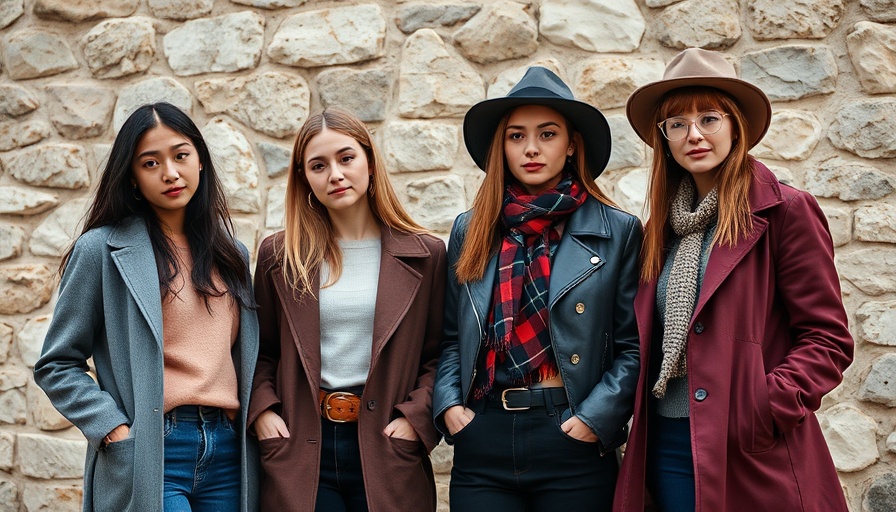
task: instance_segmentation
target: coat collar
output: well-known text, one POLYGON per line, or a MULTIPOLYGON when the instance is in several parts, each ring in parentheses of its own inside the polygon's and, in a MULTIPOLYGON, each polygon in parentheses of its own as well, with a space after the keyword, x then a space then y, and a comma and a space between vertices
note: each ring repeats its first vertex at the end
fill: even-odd
POLYGON ((754 161, 754 170, 752 182, 749 195, 749 201, 751 210, 754 214, 777 205, 783 202, 783 197, 778 179, 765 165, 758 161, 754 161))

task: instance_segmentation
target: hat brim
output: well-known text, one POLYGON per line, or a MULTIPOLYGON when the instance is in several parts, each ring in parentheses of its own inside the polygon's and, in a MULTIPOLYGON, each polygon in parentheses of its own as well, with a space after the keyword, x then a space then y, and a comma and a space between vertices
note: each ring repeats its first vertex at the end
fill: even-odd
POLYGON ((557 98, 515 96, 496 98, 480 102, 470 108, 464 118, 463 131, 465 144, 469 153, 479 168, 485 171, 488 151, 500 121, 505 114, 514 108, 525 105, 543 105, 553 108, 566 118, 581 135, 585 146, 586 161, 593 179, 599 176, 606 167, 610 157, 612 140, 609 125, 605 117, 598 109, 582 101, 557 98))
POLYGON ((626 106, 626 114, 631 125, 640 138, 650 146, 650 133, 656 129, 655 111, 663 96, 673 90, 690 86, 712 87, 718 89, 732 97, 740 106, 743 114, 749 121, 747 128, 751 148, 760 142, 769 128, 771 120, 771 105, 766 95, 758 87, 737 78, 696 76, 675 78, 652 83, 639 88, 629 97, 626 106))

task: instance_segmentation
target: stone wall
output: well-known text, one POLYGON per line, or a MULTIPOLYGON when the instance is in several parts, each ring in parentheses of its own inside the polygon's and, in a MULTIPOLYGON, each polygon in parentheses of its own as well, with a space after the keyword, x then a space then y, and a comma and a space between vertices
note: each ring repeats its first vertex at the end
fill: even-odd
MULTIPOLYGON (((293 135, 311 110, 339 104, 357 112, 373 128, 404 203, 418 220, 444 236, 454 216, 469 206, 482 176, 462 147, 460 130, 463 113, 476 101, 505 94, 530 63, 557 69, 579 96, 607 113, 614 135, 613 157, 601 183, 628 210, 641 213, 649 154, 624 119, 624 99, 638 86, 661 77, 665 63, 682 47, 696 46, 727 51, 743 77, 763 87, 775 104, 769 135, 752 153, 769 164, 782 180, 815 194, 829 218, 857 351, 843 384, 826 398, 820 414, 852 511, 896 511, 896 193, 896 0, 537 0, 507 1, 123 0, 0 0, 0 429, 0 511, 78 510, 84 441, 35 386, 30 375, 52 312, 58 260, 76 231, 117 128, 136 105, 163 98, 190 112, 203 130, 218 161, 240 237, 250 247, 282 224, 285 175, 293 135)), ((443 446, 433 455, 445 494, 451 450, 443 446)))

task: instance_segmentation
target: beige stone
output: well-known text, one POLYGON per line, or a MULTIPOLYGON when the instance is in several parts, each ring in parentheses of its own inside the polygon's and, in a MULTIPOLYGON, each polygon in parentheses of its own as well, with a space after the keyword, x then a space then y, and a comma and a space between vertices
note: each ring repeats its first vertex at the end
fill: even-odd
POLYGON ((623 210, 638 216, 644 220, 648 217, 645 209, 645 203, 649 179, 649 171, 645 168, 636 168, 626 172, 616 181, 614 198, 623 210))
POLYGON ((730 47, 740 39, 742 33, 739 18, 738 3, 731 0, 685 0, 665 8, 662 13, 654 18, 657 37, 664 46, 677 49, 692 47, 700 47, 708 49, 724 49, 730 47))
POLYGON ((452 35, 454 40, 463 55, 469 60, 483 64, 487 64, 532 55, 538 48, 538 28, 526 5, 511 1, 501 1, 488 4, 452 35))
POLYGON ((17 366, 5 366, 0 369, 0 391, 8 391, 14 389, 22 389, 27 385, 29 378, 29 372, 24 368, 17 366))
POLYGON ((16 151, 0 157, 4 168, 12 177, 21 182, 36 186, 75 189, 83 188, 89 186, 89 176, 86 151, 80 145, 60 143, 36 146, 16 151))
POLYGON ((864 303, 856 310, 855 317, 859 338, 867 342, 878 345, 896 347, 896 302, 882 302, 870 301, 864 303))
POLYGON ((852 213, 850 209, 828 206, 821 206, 826 217, 829 227, 834 247, 838 247, 848 244, 852 239, 852 213))
POLYGON ((773 113, 770 128, 761 142, 752 151, 757 158, 769 158, 783 160, 799 161, 806 160, 812 153, 821 137, 822 127, 815 115, 808 111, 786 110, 778 110, 773 113))
POLYGON ((457 154, 459 143, 459 130, 457 126, 452 124, 421 121, 394 121, 386 125, 383 135, 383 151, 390 170, 412 172, 450 169, 453 165, 457 154))
POLYGON ((87 446, 86 440, 75 440, 52 437, 40 434, 21 433, 17 437, 17 461, 20 470, 24 475, 42 479, 65 478, 80 478, 83 474, 84 459, 87 446))
POLYGON ((29 313, 47 303, 51 297, 55 282, 53 271, 46 264, 17 264, 13 265, 0 266, 0 314, 10 315, 21 313, 29 313))
POLYGON ((624 106, 628 98, 636 88, 661 79, 666 65, 661 60, 626 57, 595 57, 583 61, 577 65, 575 73, 574 88, 577 94, 577 99, 591 104, 601 109, 607 109, 624 106))
POLYGON ((37 227, 32 233, 29 243, 31 253, 40 256, 61 257, 81 232, 83 221, 89 207, 90 197, 80 197, 67 202, 48 215, 37 227))
POLYGON ((40 106, 37 99, 30 90, 15 84, 0 84, 0 116, 20 116, 36 109, 40 106))
POLYGON ((20 389, 12 389, 0 392, 0 428, 2 424, 23 425, 27 422, 26 405, 24 394, 20 389))
POLYGON ((863 89, 869 94, 896 93, 896 27, 863 21, 857 23, 846 39, 850 58, 863 89))
POLYGON ((896 381, 893 377, 896 373, 896 353, 887 353, 875 359, 871 366, 871 371, 867 376, 859 391, 859 395, 861 399, 882 404, 891 408, 896 407, 896 381))
POLYGON ((224 190, 227 195, 228 205, 232 211, 250 213, 258 213, 260 205, 260 200, 258 186, 258 169, 254 152, 245 136, 226 118, 219 116, 210 120, 202 131, 210 151, 215 157, 216 163, 215 167, 224 190))
POLYGON ((444 26, 451 26, 469 19, 482 9, 480 5, 468 2, 448 2, 442 3, 426 1, 417 1, 401 5, 395 20, 400 30, 406 34, 410 34, 422 28, 436 28, 444 26))
POLYGON ((870 200, 883 198, 893 192, 896 185, 890 176, 874 167, 860 162, 851 162, 839 157, 835 157, 824 161, 815 169, 807 174, 806 185, 806 190, 818 197, 836 197, 843 201, 870 200))
POLYGON ((182 20, 193 19, 206 16, 211 13, 215 0, 148 0, 149 7, 153 15, 159 18, 182 20))
POLYGON ((867 295, 878 296, 888 293, 896 292, 896 252, 889 248, 872 247, 859 250, 837 256, 837 267, 842 278, 850 282, 867 295))
MULTIPOLYGON (((14 455, 15 437, 12 433, 0 431, 0 470, 7 472, 12 472, 14 461, 14 455)), ((0 490, 0 499, 2 499, 2 490, 0 490)), ((0 510, 4 510, 1 507, 0 510)))
POLYGON ((14 331, 12 327, 5 323, 0 323, 0 364, 4 364, 8 361, 10 354, 9 354, 12 343, 14 331))
POLYGON ((33 367, 39 358, 41 353, 42 347, 51 323, 52 315, 38 315, 28 320, 17 334, 16 338, 16 342, 19 354, 25 365, 29 367, 33 367))
POLYGON ((140 0, 35 0, 34 7, 34 13, 44 18, 57 19, 74 22, 79 22, 93 19, 128 16, 134 13, 140 0))
POLYGON ((267 208, 265 218, 265 228, 270 229, 281 229, 284 227, 285 213, 285 199, 287 188, 285 183, 280 183, 269 188, 267 196, 267 208))
POLYGON ((612 170, 626 168, 637 167, 645 165, 645 145, 633 130, 627 118, 623 115, 611 115, 606 117, 609 125, 612 138, 611 152, 610 159, 605 170, 612 170))
POLYGON ((896 205, 888 204, 875 204, 861 207, 855 211, 855 236, 857 240, 868 242, 875 242, 896 243, 896 205))
POLYGON ((790 185, 798 188, 802 188, 798 184, 792 171, 787 167, 778 166, 772 165, 766 165, 772 172, 779 181, 781 183, 790 185))
POLYGON ((49 123, 44 119, 35 114, 24 118, 0 119, 0 151, 8 151, 27 146, 32 145, 43 140, 51 135, 52 129, 49 123))
POLYGON ((232 220, 236 239, 244 244, 248 249, 250 256, 250 260, 254 260, 257 247, 258 237, 258 223, 252 219, 234 218, 232 220))
POLYGON ((391 97, 392 81, 392 73, 386 69, 371 69, 357 70, 349 68, 336 68, 323 71, 317 75, 317 90, 323 107, 334 106, 341 107, 353 113, 363 122, 382 121, 386 119, 389 101, 391 97))
POLYGON ((430 454, 430 458, 433 468, 434 474, 445 475, 450 475, 453 462, 453 447, 442 440, 430 454))
POLYGON ((84 84, 55 83, 46 87, 51 120, 58 131, 64 136, 71 139, 80 139, 99 136, 109 127, 111 120, 116 98, 115 92, 110 88, 84 84))
POLYGON ((18 491, 18 487, 14 481, 0 477, 0 512, 19 512, 19 505, 17 501, 18 491))
POLYGON ((169 65, 177 76, 189 76, 211 72, 233 72, 256 67, 261 57, 264 41, 264 32, 265 18, 254 12, 245 11, 219 16, 188 21, 164 36, 163 41, 164 52, 169 65))
POLYGON ((23 504, 27 512, 77 512, 81 510, 81 504, 83 496, 81 485, 32 483, 28 482, 23 493, 23 504))
POLYGON ((836 87, 838 72, 836 57, 830 48, 822 46, 796 45, 787 45, 745 54, 741 61, 741 78, 761 88, 772 101, 787 101, 824 94, 833 93, 836 87))
POLYGON ((283 21, 275 34, 267 51, 269 57, 275 62, 289 66, 310 67, 361 62, 383 56, 386 30, 385 17, 381 7, 376 4, 361 4, 302 12, 288 17, 283 21))
POLYGON ((117 100, 113 118, 113 127, 116 134, 131 113, 143 104, 163 101, 173 104, 188 114, 192 115, 192 95, 188 89, 170 77, 153 77, 130 85, 122 89, 117 100))
POLYGON ((15 186, 0 186, 0 214, 31 215, 38 214, 54 207, 58 204, 58 199, 56 195, 15 186))
POLYGON ((543 67, 552 71, 569 84, 565 79, 566 74, 562 65, 556 58, 551 57, 533 61, 523 66, 512 67, 505 70, 500 73, 488 84, 487 97, 489 99, 506 96, 513 87, 521 80, 528 68, 535 66, 543 67))
POLYGON ((747 4, 747 23, 754 37, 759 40, 786 39, 798 38, 811 39, 817 39, 825 37, 838 25, 845 8, 844 0, 792 0, 785 2, 778 0, 753 0, 747 4))
POLYGON ((26 388, 26 400, 32 424, 43 431, 55 431, 65 429, 71 427, 72 423, 59 413, 52 404, 46 394, 31 379, 26 388))
POLYGON ((307 0, 231 0, 233 3, 266 9, 275 9, 289 7, 297 7, 305 4, 307 0))
POLYGON ((866 13, 871 20, 879 22, 896 22, 896 0, 860 0, 860 3, 866 13))
POLYGON ((413 181, 407 184, 407 191, 410 201, 407 205, 409 212, 413 218, 426 228, 439 232, 447 232, 451 227, 456 216, 467 209, 466 205, 463 180, 458 176, 451 174, 413 181))
POLYGON ((95 77, 104 79, 121 77, 147 70, 152 63, 156 52, 155 30, 151 19, 142 17, 108 20, 100 23, 93 28, 83 37, 82 42, 88 66, 95 77))
POLYGON ((638 6, 634 0, 552 0, 541 4, 539 30, 540 34, 549 41, 557 45, 577 47, 587 51, 603 53, 614 52, 630 52, 638 48, 646 28, 646 24, 638 6))
POLYGON ((856 407, 850 404, 839 404, 819 414, 819 420, 835 465, 838 471, 845 472, 854 472, 865 468, 876 462, 879 457, 876 441, 877 427, 876 421, 856 407))
POLYGON ((652 8, 656 8, 663 7, 674 4, 683 0, 645 0, 645 5, 652 8))
POLYGON ((6 37, 4 55, 5 70, 14 80, 19 80, 44 77, 59 74, 77 68, 78 64, 70 48, 63 38, 55 34, 29 29, 25 29, 13 33, 6 37))
POLYGON ((11 24, 24 14, 24 0, 5 0, 0 3, 0 30, 11 24))
POLYGON ((893 135, 896 131, 896 99, 861 99, 844 105, 835 115, 834 120, 828 131, 828 136, 834 146, 866 158, 896 158, 896 139, 893 135))
POLYGON ((886 444, 888 450, 892 453, 896 453, 896 432, 893 432, 887 437, 886 444))

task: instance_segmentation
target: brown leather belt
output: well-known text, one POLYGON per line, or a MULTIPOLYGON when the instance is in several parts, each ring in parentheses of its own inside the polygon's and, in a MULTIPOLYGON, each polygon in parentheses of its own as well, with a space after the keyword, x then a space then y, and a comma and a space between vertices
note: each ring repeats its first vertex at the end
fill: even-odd
POLYGON ((352 393, 339 391, 331 392, 327 392, 323 390, 319 390, 320 411, 322 416, 328 420, 336 423, 357 422, 361 403, 360 397, 352 393))

